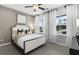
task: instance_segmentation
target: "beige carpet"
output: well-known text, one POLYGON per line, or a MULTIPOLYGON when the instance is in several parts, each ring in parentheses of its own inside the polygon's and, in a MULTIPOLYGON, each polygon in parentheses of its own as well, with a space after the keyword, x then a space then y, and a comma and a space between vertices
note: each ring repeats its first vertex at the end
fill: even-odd
MULTIPOLYGON (((28 54, 31 55, 68 55, 69 53, 69 48, 62 46, 56 44, 46 43, 47 44, 35 50, 28 54)), ((19 51, 11 44, 6 46, 0 47, 0 55, 21 55, 20 51, 19 51)))

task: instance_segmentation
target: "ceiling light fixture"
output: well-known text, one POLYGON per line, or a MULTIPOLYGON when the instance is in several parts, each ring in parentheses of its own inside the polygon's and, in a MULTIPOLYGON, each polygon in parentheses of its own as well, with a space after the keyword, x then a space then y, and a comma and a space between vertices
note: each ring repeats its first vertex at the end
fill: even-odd
POLYGON ((38 4, 33 4, 33 8, 36 9, 38 9, 38 4))
POLYGON ((43 4, 33 4, 33 6, 25 6, 25 8, 29 8, 33 7, 34 13, 34 15, 37 9, 44 10, 46 9, 40 6, 41 5, 43 4))
POLYGON ((38 4, 33 4, 34 13, 35 15, 35 13, 38 8, 38 4))

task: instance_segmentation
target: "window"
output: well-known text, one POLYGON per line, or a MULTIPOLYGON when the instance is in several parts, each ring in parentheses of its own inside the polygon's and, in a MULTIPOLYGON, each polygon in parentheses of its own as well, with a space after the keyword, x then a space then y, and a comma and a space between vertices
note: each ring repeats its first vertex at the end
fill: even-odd
POLYGON ((56 24, 56 28, 57 34, 66 34, 66 22, 67 16, 65 15, 61 15, 63 16, 59 16, 55 17, 57 18, 56 24))
POLYGON ((39 31, 42 32, 43 32, 43 19, 40 19, 39 22, 39 31))

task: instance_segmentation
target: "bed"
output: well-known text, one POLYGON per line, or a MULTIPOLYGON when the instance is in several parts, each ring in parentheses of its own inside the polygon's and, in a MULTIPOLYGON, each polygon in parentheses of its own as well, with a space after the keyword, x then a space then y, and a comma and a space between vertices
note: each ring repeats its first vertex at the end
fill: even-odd
MULTIPOLYGON (((22 49, 24 54, 28 53, 33 50, 40 46, 45 44, 46 42, 46 37, 42 34, 35 33, 23 34, 15 35, 16 29, 16 27, 13 27, 12 30, 12 43, 17 45, 18 46, 22 49)), ((19 27, 22 29, 24 28, 19 27)))

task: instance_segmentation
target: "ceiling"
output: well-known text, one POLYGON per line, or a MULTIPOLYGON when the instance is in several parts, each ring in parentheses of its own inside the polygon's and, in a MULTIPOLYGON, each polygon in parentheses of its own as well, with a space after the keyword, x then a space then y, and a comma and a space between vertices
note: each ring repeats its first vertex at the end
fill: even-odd
POLYGON ((32 16, 37 15, 43 13, 50 10, 54 8, 58 8, 64 6, 64 4, 45 4, 39 6, 42 7, 46 9, 47 10, 42 10, 38 9, 34 14, 34 11, 32 7, 30 8, 26 8, 23 6, 32 6, 34 4, 2 4, 0 5, 11 9, 12 9, 23 12, 24 13, 31 15, 34 15, 32 16))

